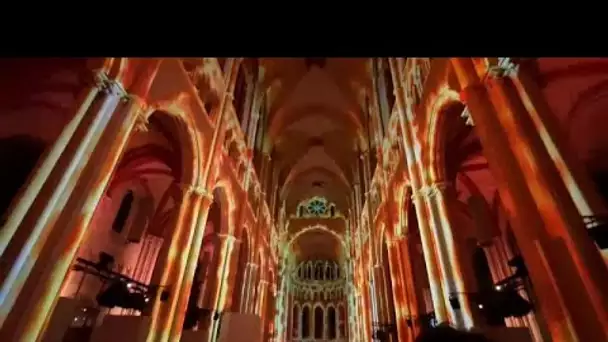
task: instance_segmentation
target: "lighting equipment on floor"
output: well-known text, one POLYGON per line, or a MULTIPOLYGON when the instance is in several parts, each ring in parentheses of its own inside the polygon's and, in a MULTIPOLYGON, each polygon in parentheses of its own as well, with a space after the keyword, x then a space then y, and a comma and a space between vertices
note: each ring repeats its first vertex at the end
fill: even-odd
POLYGON ((484 313, 489 322, 493 322, 502 323, 503 318, 512 317, 523 317, 533 310, 533 305, 519 294, 525 285, 525 281, 528 276, 528 271, 521 255, 517 255, 508 261, 508 265, 515 269, 512 275, 494 284, 493 288, 479 293, 476 301, 478 309, 484 313))
POLYGON ((128 309, 133 309, 142 312, 150 301, 150 299, 147 293, 147 288, 143 288, 132 282, 127 282, 122 279, 116 279, 103 291, 98 294, 96 299, 99 305, 110 308, 117 307, 128 309))
MULTIPOLYGON (((152 299, 163 287, 151 285, 141 283, 125 275, 115 272, 111 270, 114 260, 112 256, 104 252, 100 252, 98 261, 94 262, 81 258, 77 258, 73 269, 94 276, 100 279, 106 285, 96 298, 99 306, 111 308, 118 307, 137 310, 141 312, 152 302, 152 299)), ((161 302, 169 298, 169 290, 163 289, 160 295, 161 302)))

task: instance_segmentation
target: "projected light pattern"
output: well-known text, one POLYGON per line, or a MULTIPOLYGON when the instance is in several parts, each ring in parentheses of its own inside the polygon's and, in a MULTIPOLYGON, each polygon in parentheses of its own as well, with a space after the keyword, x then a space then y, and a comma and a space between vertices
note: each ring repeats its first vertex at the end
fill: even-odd
MULTIPOLYGON (((46 151, 11 205, 0 233, 0 254, 4 275, 0 281, 0 336, 19 341, 40 341, 56 322, 51 316, 66 292, 89 296, 93 285, 79 279, 73 260, 87 251, 115 250, 124 267, 116 273, 149 280, 158 289, 142 311, 151 325, 142 331, 147 342, 177 341, 186 333, 196 333, 201 341, 216 341, 222 333, 224 314, 237 312, 260 317, 259 339, 277 341, 371 341, 373 335, 392 334, 394 341, 412 341, 432 323, 446 323, 465 329, 478 326, 492 315, 492 304, 477 297, 480 291, 513 291, 510 295, 535 309, 497 317, 505 326, 528 328, 535 341, 608 340, 608 270, 581 217, 598 216, 606 211, 561 137, 559 123, 552 112, 562 99, 549 97, 530 59, 499 58, 410 58, 326 59, 323 64, 303 66, 298 59, 246 58, 100 58, 69 62, 48 61, 44 66, 26 60, 8 69, 31 69, 49 84, 23 74, 7 75, 17 90, 5 89, 25 104, 54 90, 70 92, 56 109, 70 115, 46 151), (111 240, 103 229, 105 216, 112 216, 118 193, 137 184, 135 202, 144 197, 155 204, 127 221, 124 234, 111 240), (468 265, 472 251, 469 240, 486 255, 486 272, 468 265), (147 235, 163 240, 155 261, 149 261, 143 246, 147 235), (184 332, 184 322, 193 306, 211 312, 194 323, 196 330, 184 332), (525 265, 526 275, 513 273, 508 261, 519 258, 525 265)), ((47 129, 32 122, 28 126, 34 136, 47 129)), ((111 311, 111 315, 140 315, 126 309, 111 311)), ((0 134, 13 135, 11 125, 3 124, 0 134)), ((14 112, 27 118, 28 110, 14 112)))

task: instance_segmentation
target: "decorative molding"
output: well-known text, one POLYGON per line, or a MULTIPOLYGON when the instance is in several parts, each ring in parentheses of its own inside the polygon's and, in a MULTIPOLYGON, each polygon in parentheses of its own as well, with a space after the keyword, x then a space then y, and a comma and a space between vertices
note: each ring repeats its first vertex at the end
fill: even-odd
MULTIPOLYGON (((142 102, 144 101, 139 100, 138 106, 139 107, 136 112, 135 115, 136 116, 135 121, 134 127, 133 129, 137 132, 147 132, 148 130, 149 122, 149 118, 147 114, 147 107, 145 103, 142 102)), ((133 101, 137 101, 134 97, 133 101)))
POLYGON ((486 77, 498 78, 507 77, 511 77, 516 76, 519 71, 519 65, 513 62, 510 57, 498 57, 496 65, 490 65, 489 59, 486 59, 487 66, 487 73, 486 77))
POLYGON ((217 236, 223 239, 225 239, 226 242, 231 243, 240 243, 241 241, 241 240, 230 234, 218 233, 217 236))
POLYGON ((205 188, 201 186, 189 185, 182 185, 183 189, 188 192, 208 199, 212 201, 214 198, 213 194, 210 192, 205 188))
POLYGON ((473 119, 467 106, 466 105, 461 114, 460 117, 464 119, 465 120, 465 124, 471 126, 475 126, 473 119))
POLYGON ((447 182, 437 182, 427 185, 423 186, 412 194, 411 198, 414 200, 418 198, 432 198, 445 191, 450 184, 447 182))

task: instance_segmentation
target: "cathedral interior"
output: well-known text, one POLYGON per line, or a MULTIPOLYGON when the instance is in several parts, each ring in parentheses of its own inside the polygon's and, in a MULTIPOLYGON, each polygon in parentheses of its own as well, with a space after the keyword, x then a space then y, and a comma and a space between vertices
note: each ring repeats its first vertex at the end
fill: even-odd
POLYGON ((410 341, 440 325, 477 332, 495 341, 608 341, 608 114, 608 58, 461 58, 20 58, 0 60, 0 132, 0 340, 28 342, 217 341, 335 342, 410 341))

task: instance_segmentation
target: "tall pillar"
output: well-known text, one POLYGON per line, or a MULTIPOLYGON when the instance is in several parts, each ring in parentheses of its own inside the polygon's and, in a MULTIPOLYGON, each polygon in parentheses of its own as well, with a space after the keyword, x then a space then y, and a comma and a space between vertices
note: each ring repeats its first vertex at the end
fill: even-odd
MULTIPOLYGON (((193 207, 192 210, 197 210, 191 222, 186 221, 182 226, 191 230, 184 233, 187 233, 187 244, 179 250, 184 254, 188 253, 187 259, 182 258, 175 261, 178 274, 182 274, 179 292, 179 298, 177 298, 177 306, 174 316, 169 340, 175 340, 180 338, 182 331, 194 278, 200 257, 200 253, 207 225, 207 221, 209 210, 213 202, 213 195, 205 189, 196 187, 191 187, 187 190, 193 192, 193 200, 197 200, 199 208, 193 207)), ((173 286, 176 287, 176 281, 173 286)))
POLYGON ((256 85, 253 97, 251 113, 252 118, 250 121, 249 126, 246 132, 247 139, 249 147, 253 149, 255 144, 258 126, 258 121, 260 118, 260 111, 262 107, 262 101, 265 99, 263 95, 264 95, 263 83, 264 79, 264 68, 260 65, 257 77, 255 81, 256 85))
POLYGON ((272 172, 272 162, 270 154, 271 152, 265 149, 262 153, 262 163, 260 183, 261 189, 263 196, 260 201, 264 201, 269 202, 269 197, 271 189, 270 188, 271 184, 270 184, 272 172))
POLYGON ((363 297, 364 307, 367 309, 363 312, 365 313, 364 322, 364 332, 365 340, 371 340, 372 334, 372 319, 375 319, 374 314, 375 316, 375 311, 372 305, 372 301, 370 289, 370 281, 367 279, 365 279, 362 284, 363 286, 363 297))
POLYGON ((373 176, 371 173, 370 158, 369 154, 374 152, 367 151, 363 151, 363 172, 364 176, 365 194, 366 196, 361 196, 364 198, 369 194, 371 190, 371 177, 373 176))
POLYGON ((410 237, 410 232, 406 235, 396 239, 396 244, 398 247, 398 254, 397 258, 399 258, 403 267, 402 271, 404 275, 403 281, 405 282, 405 298, 407 309, 407 314, 405 318, 408 329, 408 334, 413 338, 420 332, 420 323, 418 319, 420 312, 419 308, 420 304, 423 300, 421 292, 417 288, 415 280, 416 278, 411 259, 412 255, 410 237))
POLYGON ((390 319, 390 308, 387 291, 388 287, 386 283, 385 269, 382 264, 376 264, 373 269, 374 275, 374 285, 376 292, 376 303, 378 311, 378 323, 384 324, 389 323, 390 319))
POLYGON ((398 335, 404 342, 406 340, 413 341, 413 336, 408 329, 407 318, 411 316, 408 303, 406 283, 407 276, 404 272, 408 271, 403 262, 401 255, 401 250, 403 247, 403 238, 389 241, 387 243, 389 262, 391 273, 393 301, 396 315, 394 324, 396 324, 398 335))
POLYGON ((426 268, 428 276, 429 284, 433 305, 435 317, 438 323, 446 322, 450 321, 446 295, 443 288, 443 276, 440 267, 438 255, 435 249, 432 229, 426 220, 425 202, 422 197, 427 194, 422 190, 412 194, 412 200, 414 203, 418 220, 423 253, 426 268))
MULTIPOLYGON (((118 99, 123 96, 121 86, 112 81, 101 71, 91 75, 93 84, 82 91, 77 101, 77 107, 73 117, 64 128, 60 135, 49 150, 45 154, 42 161, 33 172, 32 176, 7 211, 10 215, 0 231, 0 256, 4 257, 4 253, 14 235, 27 214, 33 210, 41 211, 42 204, 31 208, 35 200, 40 201, 40 197, 51 197, 54 190, 44 186, 52 175, 58 173, 53 171, 57 168, 60 160, 65 159, 74 159, 74 145, 87 144, 98 134, 101 119, 93 119, 106 116, 115 109, 118 104, 118 99), (75 138, 81 141, 74 143, 75 138), (70 145, 71 149, 67 150, 70 145)), ((63 165, 61 174, 65 174, 66 170, 76 171, 75 167, 70 168, 63 165)), ((53 181, 57 182, 58 177, 56 174, 53 181)), ((62 164, 69 163, 69 161, 62 161, 62 164)), ((86 154, 84 150, 81 154, 86 154)))
POLYGON ((0 293, 0 325, 3 323, 16 298, 15 294, 23 285, 23 281, 34 265, 40 253, 42 245, 52 230, 53 222, 57 213, 66 203, 84 169, 109 122, 112 114, 126 94, 121 85, 100 73, 96 77, 96 85, 86 90, 84 98, 74 117, 66 126, 50 151, 44 156, 44 160, 28 183, 26 189, 13 204, 6 222, 0 231, 0 256, 4 264, 13 266, 0 275, 2 286, 0 293), (14 236, 17 231, 25 231, 24 241, 15 241, 14 236))
POLYGON ((484 147, 490 168, 497 181, 501 198, 513 222, 513 230, 538 296, 541 311, 546 319, 552 339, 561 341, 580 340, 608 340, 608 330, 606 322, 606 295, 608 274, 597 249, 586 234, 582 221, 577 221, 578 212, 569 196, 564 196, 565 189, 548 159, 539 147, 539 137, 531 134, 529 119, 522 115, 521 108, 509 93, 508 85, 502 80, 490 80, 487 87, 481 83, 469 59, 453 59, 454 70, 463 89, 462 93, 476 125, 476 131, 484 147))
POLYGON ((62 284, 79 247, 86 233, 96 207, 101 198, 138 118, 142 115, 143 102, 137 98, 133 98, 117 112, 113 114, 113 110, 125 95, 117 83, 114 83, 97 110, 88 121, 88 125, 79 128, 69 145, 64 159, 58 161, 48 179, 37 200, 20 222, 15 215, 12 222, 17 224, 19 228, 30 232, 13 263, 12 267, 4 279, 0 290, 1 332, 3 336, 21 337, 27 340, 40 338, 58 298, 62 284), (46 260, 57 260, 50 264, 46 260))
POLYGON ((247 262, 243 271, 243 282, 240 289, 235 289, 239 294, 239 303, 238 312, 246 313, 247 311, 246 304, 247 306, 247 298, 249 295, 249 283, 253 275, 252 272, 251 262, 247 262))
POLYGON ((243 70, 245 72, 246 84, 246 89, 243 110, 244 111, 242 119, 239 123, 245 139, 248 139, 247 133, 252 114, 252 105, 257 88, 258 85, 256 81, 255 75, 249 75, 243 70))
POLYGON ((262 331, 262 340, 267 334, 267 327, 268 325, 266 319, 267 307, 266 307, 269 284, 267 280, 263 279, 260 283, 258 288, 259 298, 257 308, 257 314, 260 318, 262 331))
POLYGON ((253 313, 254 309, 254 304, 257 283, 259 279, 258 272, 259 265, 249 262, 245 271, 245 279, 242 291, 242 296, 243 300, 241 300, 239 311, 245 313, 253 313))
POLYGON ((390 66, 393 82, 401 134, 402 144, 404 148, 405 159, 413 192, 412 199, 414 201, 416 214, 418 219, 423 250, 429 281, 435 316, 437 322, 449 322, 449 312, 446 305, 447 299, 442 288, 443 283, 442 274, 439 269, 438 257, 434 249, 431 230, 427 219, 425 202, 419 198, 424 194, 424 185, 420 169, 421 165, 419 153, 414 150, 416 140, 416 136, 410 123, 414 116, 412 112, 411 100, 405 96, 406 92, 403 85, 404 79, 402 71, 397 65, 396 59, 390 59, 390 66))
POLYGON ((473 325, 473 316, 468 297, 469 293, 466 288, 461 268, 457 245, 456 245, 445 201, 446 183, 435 183, 426 188, 425 199, 431 221, 432 232, 443 280, 444 293, 447 299, 456 298, 460 305, 460 309, 455 309, 449 304, 449 309, 455 323, 466 328, 471 328, 473 325))
MULTIPOLYGON (((362 197, 362 193, 360 181, 361 177, 361 160, 356 160, 356 165, 354 173, 354 200, 355 218, 360 219, 362 212, 362 205, 361 201, 362 197)), ((365 156, 361 155, 360 159, 363 159, 365 156)))
POLYGON ((573 152, 567 144, 569 143, 561 133, 562 131, 559 126, 559 121, 552 112, 538 84, 533 78, 529 71, 529 63, 523 61, 516 66, 511 66, 517 69, 507 75, 511 80, 521 102, 535 127, 535 134, 539 135, 546 150, 551 156, 552 161, 577 208, 581 216, 605 215, 608 209, 579 161, 575 160, 573 152))
MULTIPOLYGON (((523 144, 514 145, 514 151, 520 166, 525 173, 535 175, 534 182, 529 179, 528 183, 534 200, 542 206, 540 213, 551 235, 558 236, 563 240, 564 247, 568 250, 576 272, 579 276, 593 306, 595 314, 608 333, 608 270, 602 257, 588 233, 573 198, 569 196, 568 188, 563 184, 559 168, 555 166, 554 160, 555 156, 553 152, 541 147, 543 138, 534 125, 533 119, 526 110, 510 78, 497 78, 489 80, 488 89, 495 106, 504 110, 498 117, 508 134, 512 136, 516 135, 523 144)), ((572 305, 578 302, 574 297, 572 305)))
POLYGON ((151 325, 146 337, 146 341, 168 341, 180 338, 193 279, 198 261, 206 224, 208 211, 213 200, 211 194, 204 189, 193 186, 184 186, 182 190, 182 197, 167 247, 158 258, 157 263, 161 269, 159 287, 166 290, 169 295, 167 300, 161 301, 160 297, 164 291, 156 291, 151 313, 151 325))
POLYGON ((214 319, 215 314, 221 314, 226 306, 226 300, 228 296, 228 289, 232 263, 231 261, 234 257, 234 246, 236 242, 236 238, 234 236, 225 234, 218 234, 220 242, 219 245, 219 252, 218 267, 214 276, 214 280, 215 288, 210 289, 210 294, 211 314, 205 322, 203 322, 203 330, 206 330, 206 336, 202 340, 211 342, 217 338, 218 329, 219 325, 219 321, 214 319))

